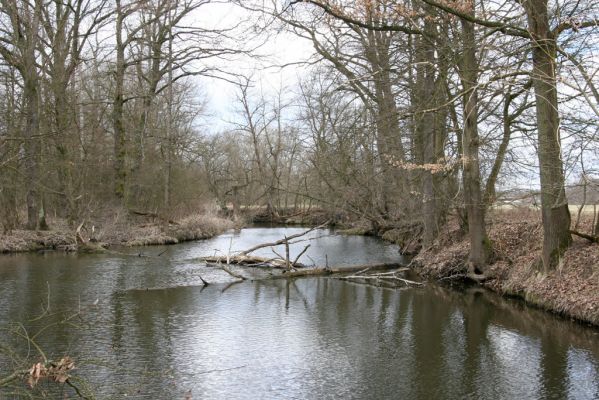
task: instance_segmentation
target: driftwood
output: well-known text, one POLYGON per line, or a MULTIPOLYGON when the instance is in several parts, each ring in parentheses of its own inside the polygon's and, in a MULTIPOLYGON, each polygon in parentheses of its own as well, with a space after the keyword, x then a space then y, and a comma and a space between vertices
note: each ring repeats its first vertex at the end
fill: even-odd
POLYGON ((411 269, 403 267, 405 268, 398 268, 387 272, 371 273, 370 269, 360 271, 355 274, 336 277, 337 279, 361 283, 373 284, 377 286, 394 287, 398 287, 398 284, 402 284, 406 286, 423 286, 424 282, 418 282, 399 276, 399 274, 409 271, 411 269))
POLYGON ((284 245, 289 243, 289 241, 303 236, 317 229, 321 229, 328 225, 330 221, 329 221, 300 233, 292 235, 271 243, 264 243, 253 247, 247 250, 241 252, 238 254, 244 256, 259 249, 269 247, 275 247, 280 245, 284 245))
MULTIPOLYGON (((283 268, 287 267, 286 261, 282 258, 269 258, 257 256, 239 255, 234 256, 223 256, 205 257, 200 259, 210 265, 226 264, 233 265, 237 265, 247 267, 260 267, 283 268)), ((290 264, 292 268, 308 268, 305 264, 300 263, 296 260, 290 264)))
POLYGON ((297 242, 290 242, 290 240, 299 238, 318 228, 325 226, 328 222, 324 224, 294 235, 286 236, 282 239, 271 243, 264 243, 233 255, 230 253, 230 247, 226 255, 201 258, 209 265, 220 267, 223 265, 235 265, 247 267, 263 267, 278 268, 292 271, 298 268, 307 268, 307 266, 299 262, 300 257, 307 251, 310 246, 308 243, 304 248, 292 262, 290 258, 290 250, 289 245, 297 242), (271 251, 279 258, 269 258, 251 255, 249 254, 255 251, 266 247, 271 247, 271 251), (281 255, 274 250, 274 246, 285 245, 285 256, 281 255))
POLYGON ((362 273, 366 271, 382 271, 396 269, 403 266, 401 264, 395 263, 384 263, 380 264, 374 264, 362 265, 318 268, 305 268, 294 271, 284 272, 280 275, 274 277, 285 278, 293 278, 307 276, 321 276, 337 274, 345 274, 359 272, 357 273, 362 273))
POLYGON ((268 277, 257 278, 257 280, 272 279, 289 279, 301 277, 335 275, 340 279, 351 281, 366 281, 381 284, 392 284, 401 283, 406 285, 420 286, 424 283, 412 281, 398 275, 409 270, 406 266, 398 263, 386 263, 345 266, 329 267, 327 258, 325 267, 309 267, 298 262, 299 258, 310 248, 309 243, 291 262, 289 245, 291 240, 299 238, 314 230, 327 225, 325 224, 294 235, 286 236, 282 239, 274 242, 261 244, 233 255, 230 254, 230 247, 228 254, 221 256, 205 257, 201 259, 209 266, 213 266, 221 269, 230 275, 240 280, 253 279, 242 276, 232 271, 227 266, 235 265, 239 267, 259 267, 272 269, 268 277), (279 258, 269 258, 251 255, 255 250, 269 247, 279 258), (280 255, 273 248, 280 245, 285 245, 285 256, 280 255), (274 274, 275 269, 283 270, 274 274))
POLYGON ((344 280, 353 280, 351 281, 359 280, 363 280, 370 281, 368 280, 381 281, 389 280, 392 281, 397 281, 409 285, 421 286, 425 283, 414 281, 399 277, 394 274, 390 275, 384 274, 372 274, 370 275, 355 275, 338 277, 337 279, 344 280))
POLYGON ((224 271, 233 277, 238 279, 241 280, 246 280, 247 278, 232 271, 228 268, 226 264, 217 264, 216 266, 224 271))

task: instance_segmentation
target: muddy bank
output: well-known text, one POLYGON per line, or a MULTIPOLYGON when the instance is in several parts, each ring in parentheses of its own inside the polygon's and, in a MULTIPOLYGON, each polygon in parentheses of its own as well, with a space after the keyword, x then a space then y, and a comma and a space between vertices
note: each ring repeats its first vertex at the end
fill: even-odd
MULTIPOLYGON (((517 212, 494 212, 489 217, 489 235, 494 247, 494 254, 488 280, 480 285, 503 295, 521 298, 529 304, 564 316, 599 326, 599 246, 579 237, 574 237, 574 243, 566 253, 558 269, 546 275, 536 270, 533 266, 540 256, 542 236, 542 228, 540 218, 536 213, 522 210, 517 212)), ((466 262, 469 249, 468 239, 459 229, 458 225, 450 223, 444 229, 433 247, 421 251, 413 260, 413 264, 418 272, 426 278, 449 282, 464 279, 467 272, 466 262)), ((583 221, 578 230, 589 231, 592 221, 583 221)))
POLYGON ((61 251, 87 251, 115 246, 137 246, 175 244, 186 241, 211 238, 233 227, 233 223, 229 220, 210 214, 193 214, 177 220, 166 220, 156 215, 137 215, 133 213, 116 213, 112 215, 85 222, 79 231, 80 239, 77 238, 77 228, 69 227, 66 221, 58 219, 50 221, 51 230, 43 231, 15 230, 0 235, 0 253, 6 253, 56 250, 61 251))

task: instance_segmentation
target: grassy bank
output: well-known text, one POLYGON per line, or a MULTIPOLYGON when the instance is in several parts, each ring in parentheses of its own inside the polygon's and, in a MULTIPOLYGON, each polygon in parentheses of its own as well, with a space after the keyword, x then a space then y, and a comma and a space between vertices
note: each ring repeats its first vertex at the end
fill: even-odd
MULTIPOLYGON (((542 228, 540 218, 537 212, 526 210, 512 211, 496 211, 489 215, 489 234, 495 252, 489 274, 489 279, 481 284, 485 287, 504 295, 523 298, 527 303, 558 314, 599 326, 599 246, 581 238, 574 237, 573 245, 568 249, 556 270, 548 274, 537 271, 533 266, 540 256, 542 236, 542 228)), ((423 249, 414 259, 414 264, 419 272, 427 278, 448 281, 464 277, 467 272, 466 264, 469 248, 468 239, 459 229, 458 224, 449 224, 444 228, 439 238, 431 248, 423 249)), ((589 233, 592 221, 583 221, 577 229, 589 233)))
MULTIPOLYGON (((176 220, 163 218, 155 214, 141 215, 121 210, 117 212, 106 213, 100 217, 93 218, 85 222, 79 231, 82 239, 87 243, 94 243, 95 247, 124 246, 136 246, 174 244, 185 241, 205 239, 215 236, 233 227, 233 223, 229 220, 217 216, 213 213, 206 212, 184 216, 176 220)), ((77 228, 68 225, 63 219, 49 219, 51 229, 46 231, 33 231, 17 229, 0 235, 0 253, 24 252, 54 250, 65 251, 73 251, 82 250, 81 241, 77 242, 77 228)))

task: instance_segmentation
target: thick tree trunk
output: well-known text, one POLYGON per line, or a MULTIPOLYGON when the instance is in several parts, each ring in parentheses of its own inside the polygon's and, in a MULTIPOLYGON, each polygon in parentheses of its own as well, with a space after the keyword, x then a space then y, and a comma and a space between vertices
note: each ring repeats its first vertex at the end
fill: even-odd
POLYGON ((377 148, 383 176, 383 209, 388 213, 402 206, 399 197, 409 191, 408 187, 407 170, 392 166, 392 162, 405 162, 405 152, 403 147, 399 125, 398 112, 392 88, 390 54, 391 37, 383 32, 368 31, 365 55, 369 62, 374 79, 375 99, 376 104, 377 148))
MULTIPOLYGON (((59 172, 61 189, 66 207, 67 217, 70 227, 74 224, 78 218, 78 210, 77 203, 75 199, 75 185, 74 172, 73 168, 75 164, 73 157, 74 144, 71 139, 73 126, 72 121, 73 116, 71 108, 67 100, 67 84, 64 80, 64 71, 57 70, 53 80, 55 124, 57 140, 57 148, 59 159, 59 164, 58 168, 59 172)), ((54 65, 58 65, 57 61, 54 65)))
POLYGON ((548 0, 526 0, 524 4, 528 17, 529 30, 532 36, 533 58, 533 72, 532 77, 536 100, 536 104, 538 131, 538 154, 540 169, 542 216, 544 237, 542 255, 542 261, 543 269, 547 272, 554 269, 563 253, 570 244, 572 240, 569 230, 571 219, 565 194, 563 164, 561 156, 558 105, 556 82, 556 67, 557 47, 555 38, 550 30, 547 4, 548 0))
MULTIPOLYGON (((475 32, 473 23, 462 20, 463 49, 461 75, 462 75, 464 114, 464 123, 462 139, 463 157, 463 171, 464 201, 467 213, 470 248, 469 261, 469 269, 471 273, 484 273, 491 251, 490 242, 487 235, 485 224, 485 206, 482 195, 479 156, 478 113, 478 104, 477 83, 478 79, 475 32)), ((469 12, 474 15, 474 0, 469 0, 469 12)))
POLYGON ((434 165, 436 161, 435 156, 435 115, 436 111, 434 106, 435 100, 435 52, 434 45, 431 41, 431 37, 434 37, 434 27, 431 22, 427 22, 426 30, 432 35, 419 38, 416 42, 416 55, 417 69, 415 85, 414 125, 416 162, 422 166, 419 172, 419 178, 421 190, 422 202, 423 246, 430 246, 438 234, 438 209, 432 168, 428 167, 434 165))
MULTIPOLYGON (((25 158, 26 178, 27 192, 26 196, 27 210, 27 229, 34 230, 38 228, 39 208, 39 197, 37 189, 37 185, 39 170, 38 162, 40 150, 39 125, 39 102, 38 81, 34 71, 29 71, 33 76, 25 77, 24 88, 24 99, 26 103, 27 116, 27 120, 25 132, 25 158)), ((31 64, 29 67, 34 68, 31 64)))

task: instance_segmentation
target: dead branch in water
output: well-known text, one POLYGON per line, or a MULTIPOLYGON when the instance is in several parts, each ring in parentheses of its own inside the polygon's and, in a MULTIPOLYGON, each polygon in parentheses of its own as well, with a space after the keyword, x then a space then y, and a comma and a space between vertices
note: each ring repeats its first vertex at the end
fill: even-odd
POLYGON ((276 274, 272 273, 267 279, 279 279, 284 278, 288 279, 300 277, 314 276, 341 275, 338 279, 349 280, 357 280, 395 282, 400 282, 406 285, 420 286, 424 283, 412 281, 397 275, 409 270, 406 266, 398 263, 367 264, 348 266, 328 267, 328 259, 325 268, 309 267, 297 261, 303 256, 311 245, 307 244, 295 259, 291 261, 289 248, 290 240, 299 238, 314 230, 327 224, 324 224, 291 236, 286 236, 282 239, 274 242, 261 244, 253 247, 236 255, 230 255, 230 250, 227 255, 221 256, 205 257, 201 259, 209 266, 214 266, 222 269, 230 275, 238 279, 245 280, 248 279, 231 271, 227 266, 234 265, 241 267, 259 267, 284 270, 276 274), (248 255, 253 251, 270 246, 273 252, 279 258, 270 258, 248 255), (283 256, 275 251, 274 246, 285 245, 285 255, 283 256))
POLYGON ((303 236, 315 230, 323 228, 327 226, 330 221, 327 222, 300 233, 292 235, 271 243, 264 243, 253 247, 247 250, 240 252, 238 255, 245 256, 259 249, 267 247, 274 247, 288 243, 289 241, 303 236))
POLYGON ((237 265, 247 267, 265 267, 285 269, 291 271, 300 268, 308 268, 308 266, 299 262, 299 258, 306 253, 311 244, 306 245, 304 248, 292 262, 290 258, 290 245, 301 241, 290 242, 291 240, 299 238, 315 230, 323 227, 327 225, 328 221, 325 223, 294 235, 288 236, 274 242, 257 245, 247 250, 240 252, 232 256, 230 247, 226 255, 221 256, 205 257, 201 260, 209 264, 216 264, 237 265), (257 250, 270 247, 272 252, 278 256, 278 258, 268 258, 250 255, 249 254, 257 250), (280 245, 285 245, 285 255, 284 257, 273 248, 280 245))
POLYGON ((337 277, 336 279, 352 281, 375 281, 377 283, 383 281, 395 281, 400 282, 408 286, 422 286, 425 284, 422 282, 418 282, 410 280, 397 276, 398 273, 404 272, 408 270, 407 268, 403 268, 392 271, 383 273, 379 273, 364 275, 353 275, 337 277))
POLYGON ((401 268, 403 265, 396 263, 384 263, 380 264, 361 265, 349 266, 344 266, 324 268, 304 268, 299 270, 286 272, 286 271, 279 275, 272 277, 275 278, 293 278, 307 276, 321 276, 337 274, 362 273, 366 271, 383 271, 401 268))
MULTIPOLYGON (((278 253, 279 258, 269 258, 257 256, 248 256, 240 255, 227 257, 227 256, 204 257, 200 259, 209 264, 222 264, 237 265, 245 267, 259 267, 282 268, 286 268, 286 262, 278 253)), ((297 262, 298 258, 291 264, 292 268, 308 268, 308 266, 302 263, 297 262)))
POLYGON ((308 249, 311 245, 309 244, 305 246, 305 247, 298 255, 294 260, 292 264, 294 266, 298 264, 298 261, 301 257, 308 249))
POLYGON ((228 268, 226 264, 216 264, 216 266, 224 271, 233 277, 234 277, 241 280, 246 280, 247 278, 232 271, 228 268))

